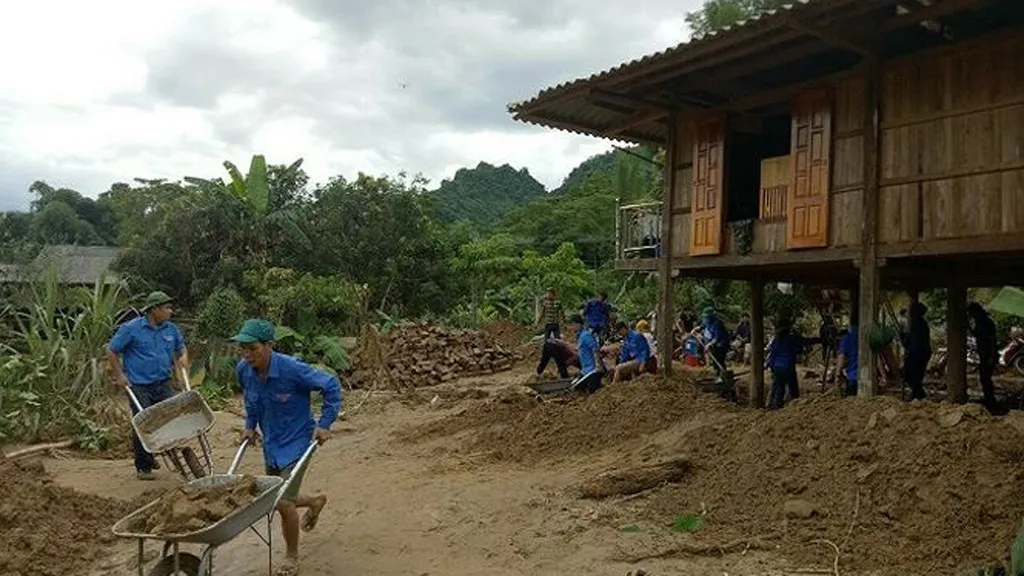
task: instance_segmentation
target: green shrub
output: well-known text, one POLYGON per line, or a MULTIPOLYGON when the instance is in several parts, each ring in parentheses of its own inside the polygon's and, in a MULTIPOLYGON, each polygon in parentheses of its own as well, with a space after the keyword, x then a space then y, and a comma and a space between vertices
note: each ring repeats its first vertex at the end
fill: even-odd
POLYGON ((209 339, 225 339, 234 333, 245 319, 246 313, 245 301, 233 287, 223 287, 214 291, 203 303, 197 319, 197 334, 200 338, 209 339))

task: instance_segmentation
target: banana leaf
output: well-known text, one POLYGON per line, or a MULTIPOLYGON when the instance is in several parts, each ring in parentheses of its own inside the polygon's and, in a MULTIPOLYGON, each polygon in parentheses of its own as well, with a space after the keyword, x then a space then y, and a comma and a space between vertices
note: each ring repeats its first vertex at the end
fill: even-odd
POLYGON ((1004 287, 989 304, 988 308, 993 311, 1020 317, 1024 317, 1024 290, 1013 287, 1004 287))

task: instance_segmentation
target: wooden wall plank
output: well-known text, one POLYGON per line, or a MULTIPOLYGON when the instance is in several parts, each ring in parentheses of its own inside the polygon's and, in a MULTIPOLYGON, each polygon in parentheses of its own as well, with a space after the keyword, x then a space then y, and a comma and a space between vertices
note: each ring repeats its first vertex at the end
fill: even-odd
POLYGON ((863 190, 853 190, 834 194, 831 199, 832 203, 830 229, 830 247, 848 247, 859 246, 861 241, 862 206, 863 190))
MULTIPOLYGON (((883 80, 881 175, 884 187, 879 196, 879 242, 900 243, 1024 232, 1024 186, 1019 169, 1024 163, 1024 63, 1024 36, 996 35, 990 43, 973 42, 959 50, 943 50, 888 64, 883 80)), ((846 174, 836 169, 837 181, 846 174)), ((837 151, 845 145, 837 143, 837 151)))

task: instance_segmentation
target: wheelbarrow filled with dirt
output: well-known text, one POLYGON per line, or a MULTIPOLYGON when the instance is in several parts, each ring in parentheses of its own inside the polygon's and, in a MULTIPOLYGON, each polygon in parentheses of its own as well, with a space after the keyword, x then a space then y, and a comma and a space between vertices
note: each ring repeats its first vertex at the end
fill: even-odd
POLYGON ((250 529, 266 544, 268 551, 268 565, 272 568, 273 558, 271 521, 279 500, 293 482, 301 482, 318 444, 313 440, 286 481, 277 476, 250 476, 236 473, 249 442, 242 443, 226 474, 213 475, 193 480, 119 520, 112 529, 116 537, 137 539, 138 576, 212 576, 215 549, 250 529), (163 555, 149 571, 145 571, 145 544, 147 540, 163 541, 163 555), (182 545, 200 545, 199 555, 182 551, 182 545), (266 518, 266 537, 256 527, 256 523, 266 518))
POLYGON ((130 387, 125 387, 131 400, 138 411, 132 418, 131 423, 144 449, 155 456, 159 456, 187 480, 208 476, 212 471, 210 447, 205 434, 212 428, 215 419, 212 411, 201 394, 190 387, 187 373, 182 369, 185 391, 144 409, 130 387), (199 459, 194 448, 188 445, 193 441, 197 442, 203 455, 203 461, 199 459))

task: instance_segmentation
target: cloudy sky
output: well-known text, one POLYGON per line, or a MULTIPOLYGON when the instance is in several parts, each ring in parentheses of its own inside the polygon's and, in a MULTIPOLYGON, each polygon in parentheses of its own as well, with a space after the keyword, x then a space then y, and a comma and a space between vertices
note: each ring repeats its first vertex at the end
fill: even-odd
POLYGON ((224 158, 243 165, 252 153, 265 153, 271 162, 286 163, 302 156, 313 179, 319 182, 334 174, 420 172, 435 182, 481 160, 528 168, 533 175, 552 188, 580 161, 609 147, 605 142, 512 122, 505 109, 507 103, 529 97, 545 86, 591 73, 686 39, 683 18, 700 0, 246 0, 177 0, 173 2, 37 0, 8 5, 0 22, 0 210, 27 207, 29 183, 39 178, 95 196, 114 182, 139 177, 217 176, 224 158))

